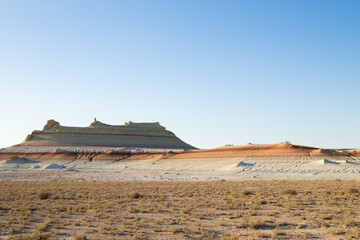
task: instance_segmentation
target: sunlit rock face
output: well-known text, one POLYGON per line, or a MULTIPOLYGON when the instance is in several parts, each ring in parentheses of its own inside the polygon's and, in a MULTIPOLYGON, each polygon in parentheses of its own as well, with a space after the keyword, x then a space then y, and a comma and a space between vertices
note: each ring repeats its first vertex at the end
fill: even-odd
POLYGON ((162 126, 158 122, 152 123, 141 123, 127 122, 123 125, 111 125, 105 124, 96 120, 87 127, 69 127, 60 125, 60 123, 54 120, 49 120, 41 132, 37 130, 28 135, 21 145, 31 147, 60 146, 76 146, 121 147, 144 148, 175 149, 182 149, 186 150, 195 149, 194 147, 186 143, 180 139, 173 133, 162 126))

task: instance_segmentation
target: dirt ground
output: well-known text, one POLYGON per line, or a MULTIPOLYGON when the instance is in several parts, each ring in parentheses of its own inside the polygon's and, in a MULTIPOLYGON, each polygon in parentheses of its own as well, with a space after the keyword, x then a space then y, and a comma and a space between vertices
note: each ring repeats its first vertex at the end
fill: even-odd
POLYGON ((212 181, 190 182, 98 182, 58 181, 38 182, 4 181, 0 182, 0 237, 4 239, 260 239, 358 239, 360 230, 359 181, 338 181, 212 181))

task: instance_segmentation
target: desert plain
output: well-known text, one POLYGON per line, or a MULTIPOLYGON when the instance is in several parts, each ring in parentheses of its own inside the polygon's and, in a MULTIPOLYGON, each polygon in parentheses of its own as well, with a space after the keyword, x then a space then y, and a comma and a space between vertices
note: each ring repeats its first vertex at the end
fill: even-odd
POLYGON ((237 146, 230 145, 212 149, 198 149, 182 141, 158 123, 128 123, 118 126, 104 124, 96 120, 87 128, 65 127, 50 119, 42 131, 33 131, 23 143, 0 150, 0 239, 7 239, 171 239, 360 239, 360 181, 360 151, 356 149, 326 149, 292 144, 286 141, 278 144, 248 144, 237 146))
POLYGON ((0 210, 0 237, 4 239, 174 239, 359 239, 359 216, 360 182, 344 180, 323 181, 295 181, 291 180, 281 181, 221 181, 100 181, 96 182, 88 181, 1 181, 0 210))
POLYGON ((117 151, 83 151, 87 148, 75 151, 54 150, 46 153, 30 152, 12 152, 10 156, 3 152, 0 167, 0 237, 4 239, 225 239, 360 239, 360 183, 358 179, 360 172, 360 160, 357 150, 329 150, 293 145, 286 142, 272 145, 260 145, 228 146, 216 149, 205 150, 141 151, 137 150, 125 151, 123 147, 117 151))

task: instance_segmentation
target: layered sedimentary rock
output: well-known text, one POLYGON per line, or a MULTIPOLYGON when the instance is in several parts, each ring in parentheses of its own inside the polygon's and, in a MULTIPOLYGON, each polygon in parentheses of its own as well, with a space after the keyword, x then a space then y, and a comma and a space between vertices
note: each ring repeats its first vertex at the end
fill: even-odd
POLYGON ((136 123, 130 122, 117 126, 105 124, 95 120, 89 127, 67 127, 54 120, 49 120, 41 131, 34 131, 28 135, 23 143, 8 148, 0 149, 0 161, 10 162, 43 161, 49 160, 70 162, 82 160, 86 162, 97 161, 119 161, 154 160, 154 165, 168 161, 174 163, 187 159, 189 162, 185 163, 184 167, 190 167, 189 163, 196 164, 202 159, 204 163, 212 162, 222 159, 228 159, 237 162, 242 166, 252 166, 257 163, 268 164, 272 162, 295 167, 297 163, 332 165, 341 164, 351 164, 356 167, 360 162, 360 151, 355 149, 323 149, 312 147, 293 145, 288 142, 277 144, 262 145, 250 144, 239 146, 229 146, 205 150, 197 150, 192 146, 184 142, 158 123, 136 123))
POLYGON ((220 158, 252 158, 275 159, 273 158, 282 159, 298 159, 302 160, 307 159, 346 159, 351 160, 352 157, 360 156, 358 151, 354 149, 343 150, 337 149, 323 149, 314 147, 294 145, 286 141, 279 144, 248 144, 240 146, 227 146, 218 148, 184 152, 171 157, 174 159, 178 158, 197 159, 220 158))
POLYGON ((180 139, 173 133, 167 130, 157 122, 153 123, 141 123, 127 122, 123 125, 111 125, 105 124, 96 120, 87 127, 69 127, 60 125, 60 123, 54 120, 48 120, 42 131, 34 131, 29 135, 26 138, 23 143, 16 147, 35 147, 39 148, 44 147, 96 147, 110 147, 110 149, 114 147, 148 148, 161 149, 179 149, 186 150, 195 149, 194 147, 186 143, 180 139))

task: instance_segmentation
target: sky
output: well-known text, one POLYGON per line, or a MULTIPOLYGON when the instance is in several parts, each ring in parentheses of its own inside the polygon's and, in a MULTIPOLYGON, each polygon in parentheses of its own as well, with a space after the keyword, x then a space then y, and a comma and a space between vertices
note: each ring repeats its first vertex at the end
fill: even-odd
POLYGON ((199 148, 213 148, 228 144, 241 145, 249 142, 262 144, 288 141, 295 144, 327 148, 360 148, 360 1, 305 0, 297 1, 262 0, 230 1, 189 0, 115 1, 65 0, 39 1, 0 0, 0 148, 20 143, 31 131, 42 129, 48 119, 54 119, 66 126, 87 126, 95 119, 110 124, 122 124, 126 121, 141 122, 159 122, 186 142, 199 148))

